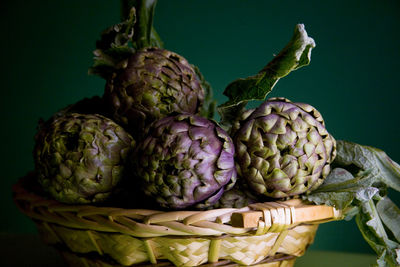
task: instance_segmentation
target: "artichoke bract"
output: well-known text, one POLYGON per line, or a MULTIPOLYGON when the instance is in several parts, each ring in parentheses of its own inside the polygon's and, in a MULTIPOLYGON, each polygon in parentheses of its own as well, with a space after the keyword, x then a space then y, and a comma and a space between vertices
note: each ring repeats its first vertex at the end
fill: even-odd
POLYGON ((232 189, 225 191, 223 195, 220 198, 212 207, 213 209, 224 208, 242 208, 249 205, 260 201, 260 199, 255 196, 254 196, 244 189, 236 186, 237 184, 236 182, 236 184, 232 189))
POLYGON ((262 103, 258 108, 246 112, 247 118, 240 122, 240 128, 235 132, 234 140, 237 154, 236 159, 239 176, 246 180, 251 189, 260 194, 275 198, 281 198, 305 193, 316 189, 330 172, 330 165, 336 154, 336 141, 327 131, 321 114, 310 105, 302 103, 293 103, 284 98, 272 98, 262 103))
POLYGON ((232 140, 225 131, 213 122, 200 116, 189 114, 181 114, 174 116, 169 116, 155 122, 149 127, 148 132, 144 140, 138 143, 133 160, 136 167, 137 178, 142 182, 143 191, 157 201, 161 207, 176 209, 182 209, 199 203, 203 207, 211 205, 217 201, 224 191, 229 189, 234 185, 237 175, 234 162, 234 156, 235 150, 232 140))
POLYGON ((35 137, 34 158, 38 181, 44 190, 57 200, 64 203, 76 204, 104 202, 111 194, 113 190, 118 184, 124 174, 124 166, 134 145, 134 140, 123 128, 110 119, 98 114, 88 114, 69 113, 56 117, 39 130, 35 137))
POLYGON ((127 61, 126 67, 116 73, 112 78, 107 81, 104 97, 111 107, 111 112, 115 120, 130 129, 135 136, 139 130, 144 128, 154 121, 169 115, 174 112, 179 113, 190 113, 194 114, 198 112, 202 105, 204 100, 204 91, 198 77, 190 64, 181 56, 173 52, 164 49, 156 48, 149 48, 135 52, 127 61))

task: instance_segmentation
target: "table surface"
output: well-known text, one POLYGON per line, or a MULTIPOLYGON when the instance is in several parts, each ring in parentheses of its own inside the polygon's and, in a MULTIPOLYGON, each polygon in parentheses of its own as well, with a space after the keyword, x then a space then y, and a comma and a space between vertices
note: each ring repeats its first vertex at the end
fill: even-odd
MULTIPOLYGON (((0 266, 16 266, 20 267, 25 266, 52 266, 67 267, 56 250, 46 245, 41 242, 38 235, 30 234, 16 234, 0 233, 0 266)), ((376 255, 328 251, 308 250, 305 255, 297 259, 296 262, 295 267, 338 267, 363 267, 370 266, 376 259, 376 255)))

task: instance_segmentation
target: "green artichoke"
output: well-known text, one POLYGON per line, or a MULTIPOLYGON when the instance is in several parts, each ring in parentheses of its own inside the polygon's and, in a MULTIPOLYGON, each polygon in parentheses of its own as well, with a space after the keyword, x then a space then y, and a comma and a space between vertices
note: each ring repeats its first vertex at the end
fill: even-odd
POLYGON ((120 181, 124 173, 124 165, 134 145, 134 140, 125 130, 110 119, 98 114, 89 114, 67 113, 56 117, 41 127, 35 137, 36 141, 34 151, 35 169, 37 173, 38 180, 44 190, 57 200, 61 202, 73 204, 103 202, 110 196, 112 191, 120 181))
POLYGON ((326 130, 322 116, 317 110, 308 104, 300 103, 293 103, 284 98, 271 98, 255 109, 245 112, 245 118, 240 123, 239 129, 235 132, 234 137, 238 175, 245 179, 250 188, 260 194, 275 198, 280 198, 297 195, 314 190, 321 184, 330 171, 330 165, 336 154, 336 141, 326 130))
POLYGON ((112 115, 115 120, 128 128, 136 136, 142 136, 142 130, 152 122, 168 115, 174 112, 179 113, 198 113, 204 101, 204 91, 197 75, 188 61, 179 55, 170 51, 158 48, 148 48, 135 53, 127 59, 126 67, 119 71, 110 79, 108 79, 105 90, 104 97, 111 108, 112 115))
POLYGON ((229 189, 234 185, 237 175, 234 160, 234 148, 232 140, 225 131, 213 122, 200 116, 189 114, 182 114, 174 116, 169 116, 153 123, 143 141, 138 143, 133 160, 138 178, 142 184, 143 191, 158 202, 161 207, 176 209, 181 209, 198 204, 201 208, 212 205, 218 200, 225 190, 229 189))

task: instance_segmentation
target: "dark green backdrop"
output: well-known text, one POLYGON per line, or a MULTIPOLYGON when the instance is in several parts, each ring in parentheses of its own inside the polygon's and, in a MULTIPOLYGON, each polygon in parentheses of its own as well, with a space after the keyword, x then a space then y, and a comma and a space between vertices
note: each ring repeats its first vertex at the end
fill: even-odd
MULTIPOLYGON (((313 104, 323 114, 329 131, 338 139, 345 139, 383 149, 396 161, 400 162, 399 76, 400 64, 400 2, 396 0, 366 0, 306 1, 288 0, 284 1, 204 0, 159 0, 156 12, 155 26, 168 48, 186 57, 190 62, 199 66, 205 76, 212 85, 219 103, 224 102, 223 89, 232 80, 254 74, 264 66, 290 39, 295 24, 304 23, 307 31, 316 41, 317 46, 313 51, 311 65, 294 72, 280 81, 274 89, 272 96, 284 96, 292 100, 313 104)), ((0 10, 2 30, 0 46, 1 50, 1 153, 1 232, 35 232, 34 224, 19 212, 13 204, 11 196, 11 186, 21 176, 33 168, 31 153, 36 125, 39 117, 47 117, 60 108, 86 96, 101 95, 105 82, 99 78, 86 75, 92 60, 92 50, 101 30, 119 21, 119 1, 103 0, 24 1, 16 0, 3 2, 0 10)), ((371 251, 360 235, 354 221, 346 222, 334 222, 321 225, 313 248, 366 252, 371 251)), ((400 193, 390 192, 395 201, 400 205, 400 193)))

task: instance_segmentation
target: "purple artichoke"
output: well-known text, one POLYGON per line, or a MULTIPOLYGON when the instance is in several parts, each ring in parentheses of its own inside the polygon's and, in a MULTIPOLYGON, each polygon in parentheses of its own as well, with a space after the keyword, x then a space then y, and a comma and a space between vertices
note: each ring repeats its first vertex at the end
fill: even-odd
POLYGON ((330 165, 336 154, 336 143, 334 138, 327 132, 321 114, 310 105, 302 103, 293 103, 283 98, 271 98, 255 109, 245 113, 246 118, 240 122, 240 126, 234 135, 234 140, 237 154, 236 159, 239 176, 246 180, 248 184, 255 192, 274 198, 281 198, 300 194, 314 190, 321 184, 330 171, 330 165))
POLYGON ((234 184, 237 176, 234 161, 234 147, 231 139, 225 131, 213 122, 199 116, 191 114, 183 114, 174 116, 168 116, 152 124, 144 140, 138 144, 134 159, 137 175, 142 183, 144 192, 158 202, 164 208, 181 209, 198 204, 202 207, 211 205, 217 201, 225 190, 230 189, 234 184))
POLYGON ((126 67, 116 73, 112 78, 107 81, 104 97, 111 107, 111 112, 115 120, 130 130, 133 135, 142 136, 142 130, 154 121, 169 115, 174 112, 179 113, 189 113, 194 114, 199 112, 204 100, 204 92, 199 79, 194 70, 187 60, 177 54, 167 50, 156 48, 148 48, 134 53, 127 61, 126 67))

